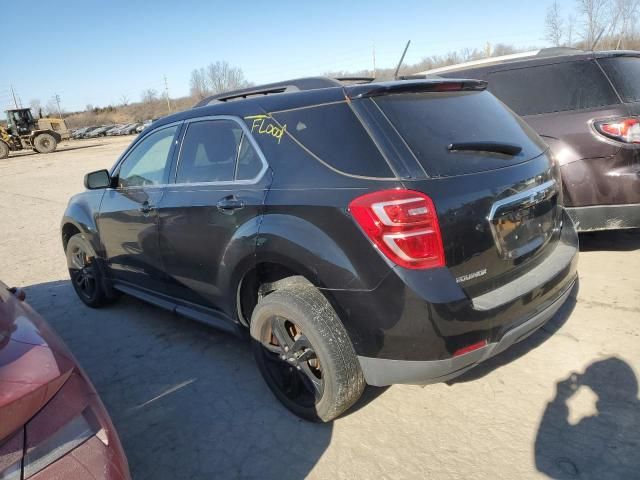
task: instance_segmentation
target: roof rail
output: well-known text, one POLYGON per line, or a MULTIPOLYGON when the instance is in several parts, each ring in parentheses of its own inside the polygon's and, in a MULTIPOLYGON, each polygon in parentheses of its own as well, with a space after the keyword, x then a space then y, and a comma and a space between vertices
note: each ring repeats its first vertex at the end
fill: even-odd
POLYGON ((576 54, 585 53, 585 51, 581 49, 570 47, 550 47, 548 48, 544 48, 538 51, 536 57, 546 57, 555 56, 576 54))
POLYGON ((339 80, 326 77, 308 77, 302 78, 240 89, 213 95, 206 98, 197 103, 194 108, 213 104, 219 102, 224 102, 249 98, 247 97, 266 95, 288 92, 310 90, 342 86, 342 84, 339 80))
POLYGON ((480 67, 495 64, 505 63, 532 58, 549 57, 585 53, 583 50, 566 47, 552 47, 543 49, 492 57, 488 57, 477 60, 446 66, 420 72, 414 75, 434 75, 439 73, 450 72, 458 70, 463 70, 475 67, 480 67))

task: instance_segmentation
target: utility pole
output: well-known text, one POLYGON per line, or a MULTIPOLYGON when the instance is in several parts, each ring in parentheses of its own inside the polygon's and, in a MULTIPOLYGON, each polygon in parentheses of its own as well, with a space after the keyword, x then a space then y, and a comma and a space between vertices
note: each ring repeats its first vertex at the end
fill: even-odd
POLYGON ((12 83, 10 86, 14 102, 16 110, 17 109, 19 108, 18 105, 16 98, 15 92, 12 83))
POLYGON ((164 75, 165 90, 165 94, 167 102, 168 110, 170 114, 171 112, 171 106, 169 96, 168 86, 167 79, 166 75, 164 75))
POLYGON ((62 116, 60 106, 60 96, 56 93, 54 98, 55 98, 57 105, 58 112, 60 120, 61 118, 62 120, 62 116))
POLYGON ((375 49, 375 45, 374 43, 372 51, 373 63, 373 77, 376 78, 376 62, 375 49))

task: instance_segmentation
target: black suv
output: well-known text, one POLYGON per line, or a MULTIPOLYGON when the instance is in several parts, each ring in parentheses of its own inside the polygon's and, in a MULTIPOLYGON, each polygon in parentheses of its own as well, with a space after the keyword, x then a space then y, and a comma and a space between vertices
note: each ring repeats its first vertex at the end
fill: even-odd
POLYGON ((486 82, 471 80, 415 80, 348 85, 328 78, 309 78, 230 93, 207 99, 195 108, 156 121, 126 149, 113 168, 86 175, 87 191, 72 198, 62 220, 62 239, 74 288, 86 305, 98 307, 123 292, 216 327, 249 331, 257 364, 269 387, 290 410, 307 419, 330 421, 358 400, 366 383, 379 386, 400 383, 426 384, 450 379, 527 336, 549 319, 567 299, 576 278, 577 235, 561 204, 559 168, 538 136, 485 89, 486 82))

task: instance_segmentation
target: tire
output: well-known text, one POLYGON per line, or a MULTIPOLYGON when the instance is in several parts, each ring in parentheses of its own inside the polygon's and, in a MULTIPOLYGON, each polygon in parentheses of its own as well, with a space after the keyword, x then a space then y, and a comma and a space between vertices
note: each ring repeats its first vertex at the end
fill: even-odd
POLYGON ((344 412, 360 398, 365 386, 365 380, 351 342, 343 325, 326 298, 314 286, 302 284, 287 285, 262 298, 252 313, 250 330, 254 356, 263 377, 275 396, 293 413, 306 420, 329 422, 344 412), (290 345, 287 350, 281 344, 290 345))
POLYGON ((10 150, 8 146, 5 142, 1 141, 0 142, 0 159, 8 158, 10 150))
POLYGON ((56 150, 57 142, 55 138, 51 134, 44 133, 37 135, 34 141, 34 148, 37 152, 42 154, 51 153, 56 150))
POLYGON ((97 258, 89 242, 79 233, 74 235, 69 239, 66 249, 67 264, 71 281, 75 291, 78 296, 84 303, 90 307, 95 308, 102 306, 110 302, 113 298, 108 295, 105 286, 104 276, 102 270, 99 265, 95 260, 97 258))

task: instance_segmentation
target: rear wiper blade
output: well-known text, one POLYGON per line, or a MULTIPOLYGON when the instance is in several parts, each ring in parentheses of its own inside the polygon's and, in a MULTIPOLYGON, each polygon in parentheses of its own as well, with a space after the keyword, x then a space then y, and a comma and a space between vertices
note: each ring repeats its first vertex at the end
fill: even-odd
POLYGON ((478 141, 476 142, 467 142, 453 143, 448 146, 448 151, 476 151, 493 152, 508 155, 516 155, 522 151, 522 147, 516 144, 497 142, 478 141))

